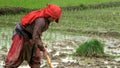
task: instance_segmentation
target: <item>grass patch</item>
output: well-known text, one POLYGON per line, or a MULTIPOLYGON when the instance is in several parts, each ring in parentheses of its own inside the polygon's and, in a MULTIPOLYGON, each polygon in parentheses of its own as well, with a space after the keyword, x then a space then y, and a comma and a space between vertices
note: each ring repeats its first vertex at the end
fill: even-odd
POLYGON ((100 57, 103 58, 101 57, 112 58, 119 58, 120 57, 118 54, 118 56, 107 54, 104 52, 104 45, 105 47, 104 43, 103 43, 99 40, 95 38, 91 38, 93 39, 90 39, 78 45, 77 49, 76 47, 76 52, 70 55, 80 56, 87 57, 100 57))
POLYGON ((62 6, 76 6, 82 4, 86 4, 84 5, 89 4, 93 4, 107 2, 115 2, 119 0, 74 0, 76 1, 72 0, 63 0, 65 1, 61 0, 0 0, 0 5, 1 7, 6 6, 15 6, 29 8, 41 8, 45 6, 47 5, 45 4, 51 3, 56 4, 62 6))
MULTIPOLYGON (((79 10, 63 11, 62 16, 60 20, 60 24, 57 25, 55 24, 52 25, 51 28, 56 29, 61 29, 59 30, 68 29, 79 29, 88 30, 86 29, 93 30, 103 31, 105 30, 112 31, 110 30, 120 31, 119 27, 120 27, 119 23, 120 21, 120 13, 119 11, 120 7, 114 7, 110 8, 102 9, 89 10, 85 10, 81 11, 79 10)), ((78 30, 77 33, 79 32, 78 30)))
POLYGON ((99 57, 100 55, 100 57, 105 56, 104 49, 104 44, 102 43, 97 39, 91 39, 83 43, 78 45, 78 48, 76 48, 76 55, 81 56, 90 57, 95 56, 99 57))

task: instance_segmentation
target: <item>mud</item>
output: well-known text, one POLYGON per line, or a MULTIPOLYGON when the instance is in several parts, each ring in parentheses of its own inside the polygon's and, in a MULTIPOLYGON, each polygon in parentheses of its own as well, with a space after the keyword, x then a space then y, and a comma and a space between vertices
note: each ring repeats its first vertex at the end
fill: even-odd
MULTIPOLYGON (((77 36, 75 37, 74 37, 71 39, 66 39, 55 41, 52 42, 47 45, 48 51, 50 55, 51 60, 53 67, 54 68, 120 68, 120 58, 113 59, 111 58, 105 58, 93 57, 89 58, 85 57, 71 56, 70 54, 74 52, 75 52, 75 48, 78 46, 76 45, 87 40, 91 38, 92 37, 77 36)), ((101 38, 97 37, 105 43, 105 53, 115 55, 115 56, 120 55, 120 41, 119 39, 111 38, 101 38)), ((0 61, 1 59, 0 64, 0 68, 2 68, 2 67, 4 64, 4 58, 6 54, 6 50, 5 52, 4 47, 1 51, 0 49, 0 61)), ((49 67, 46 60, 44 56, 42 54, 41 62, 42 66, 41 64, 41 68, 49 68, 49 67)), ((19 68, 29 68, 29 67, 25 61, 19 68)))

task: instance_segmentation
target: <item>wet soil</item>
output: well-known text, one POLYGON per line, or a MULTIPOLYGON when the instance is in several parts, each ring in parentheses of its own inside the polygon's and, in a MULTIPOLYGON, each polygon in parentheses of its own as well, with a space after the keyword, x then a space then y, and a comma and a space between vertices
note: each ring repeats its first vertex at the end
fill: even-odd
MULTIPOLYGON (((87 40, 91 38, 90 37, 78 36, 76 37, 71 38, 73 39, 66 39, 55 41, 52 42, 47 45, 47 48, 50 55, 51 60, 53 67, 54 68, 120 68, 120 58, 114 58, 116 59, 111 58, 107 58, 101 57, 103 58, 97 57, 87 57, 73 56, 69 55, 74 52, 75 52, 75 48, 78 46, 76 45, 87 40)), ((98 38, 101 40, 105 43, 105 53, 107 54, 116 55, 114 56, 120 55, 120 41, 119 39, 111 38, 98 38)), ((7 52, 3 49, 1 50, 0 51, 0 61, 1 59, 0 64, 0 68, 2 68, 2 67, 4 64, 4 57, 6 53, 7 52)), ((42 54, 41 63, 41 68, 49 68, 48 64, 47 63, 46 59, 42 54)), ((19 68, 29 68, 29 67, 25 61, 19 68)))

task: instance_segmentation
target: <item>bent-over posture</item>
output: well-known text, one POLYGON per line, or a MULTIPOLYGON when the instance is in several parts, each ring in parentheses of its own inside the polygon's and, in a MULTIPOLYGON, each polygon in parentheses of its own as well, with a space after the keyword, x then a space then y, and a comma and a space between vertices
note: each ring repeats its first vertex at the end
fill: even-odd
POLYGON ((33 11, 29 13, 22 17, 21 21, 16 26, 14 30, 12 40, 12 44, 10 49, 6 57, 5 64, 5 68, 15 68, 19 67, 21 63, 25 60, 26 60, 31 68, 40 68, 40 51, 41 51, 45 52, 46 50, 43 45, 43 43, 41 37, 43 32, 47 30, 51 22, 55 21, 57 24, 58 22, 62 11, 60 7, 56 5, 52 4, 48 4, 46 7, 38 10, 33 11))

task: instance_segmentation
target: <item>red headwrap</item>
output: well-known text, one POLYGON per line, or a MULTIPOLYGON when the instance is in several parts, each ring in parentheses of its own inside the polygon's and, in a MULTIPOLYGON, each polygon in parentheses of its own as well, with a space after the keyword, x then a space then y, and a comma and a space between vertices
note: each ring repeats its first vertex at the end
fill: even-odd
POLYGON ((57 20, 55 20, 57 24, 59 21, 60 16, 62 11, 60 7, 56 5, 50 4, 45 7, 45 8, 34 11, 31 12, 25 15, 21 20, 22 25, 31 24, 36 18, 41 17, 49 17, 50 16, 56 19, 57 20))

